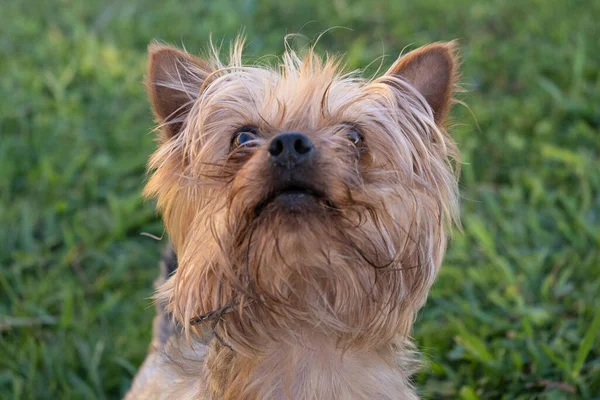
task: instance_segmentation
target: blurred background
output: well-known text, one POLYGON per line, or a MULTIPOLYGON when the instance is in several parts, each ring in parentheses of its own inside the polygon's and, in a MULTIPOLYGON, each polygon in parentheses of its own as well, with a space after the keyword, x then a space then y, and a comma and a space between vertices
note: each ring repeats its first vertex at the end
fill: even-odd
POLYGON ((349 69, 364 68, 384 54, 383 67, 389 66, 404 47, 414 48, 432 41, 460 39, 463 62, 463 86, 469 91, 460 97, 471 108, 456 106, 452 114, 458 124, 453 132, 465 162, 461 176, 463 232, 456 232, 438 280, 413 332, 427 365, 415 379, 423 397, 434 399, 600 399, 600 154, 600 2, 593 0, 476 1, 306 0, 178 1, 172 0, 86 1, 2 0, 0 12, 0 399, 117 399, 125 393, 150 341, 153 312, 150 299, 162 243, 140 234, 146 232, 162 237, 163 227, 151 203, 140 200, 147 156, 153 151, 152 117, 143 87, 147 45, 154 37, 197 53, 204 49, 211 33, 215 42, 232 40, 243 27, 248 38, 247 60, 282 52, 284 34, 300 32, 310 41, 333 26, 320 40, 319 49, 345 54, 349 69))

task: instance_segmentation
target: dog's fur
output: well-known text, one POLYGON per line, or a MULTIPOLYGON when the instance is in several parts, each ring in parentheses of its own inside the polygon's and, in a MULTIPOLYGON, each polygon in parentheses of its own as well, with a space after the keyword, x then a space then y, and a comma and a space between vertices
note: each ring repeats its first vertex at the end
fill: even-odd
POLYGON ((179 264, 175 272, 158 288, 157 300, 159 307, 152 350, 134 382, 127 399, 417 399, 409 379, 417 360, 408 337, 417 311, 422 307, 443 259, 449 229, 457 220, 457 186, 458 152, 447 132, 446 120, 458 77, 456 43, 434 43, 400 57, 386 73, 375 79, 364 79, 353 73, 342 73, 341 62, 336 57, 319 57, 311 49, 300 55, 288 48, 277 67, 242 65, 241 40, 233 45, 227 66, 221 63, 215 53, 205 60, 161 44, 151 44, 147 89, 160 125, 159 146, 149 161, 152 174, 144 192, 147 197, 156 197, 179 264), (268 148, 273 136, 283 132, 301 132, 315 145, 310 165, 285 176, 310 193, 283 200, 273 196, 282 184, 282 172, 271 160, 268 148), (253 133, 252 142, 236 147, 231 140, 241 126, 253 133))

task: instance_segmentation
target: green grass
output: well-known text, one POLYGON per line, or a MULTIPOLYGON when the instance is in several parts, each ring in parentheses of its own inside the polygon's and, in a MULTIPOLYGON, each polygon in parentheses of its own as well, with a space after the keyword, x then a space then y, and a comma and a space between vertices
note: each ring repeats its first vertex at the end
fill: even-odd
POLYGON ((162 234, 162 225, 151 204, 142 202, 139 195, 145 179, 144 162, 153 149, 152 120, 141 82, 145 67, 145 47, 153 37, 185 46, 193 53, 202 49, 210 36, 228 41, 245 25, 252 57, 281 52, 285 33, 302 32, 310 39, 331 26, 342 26, 323 35, 320 48, 347 54, 349 68, 363 67, 384 53, 386 67, 405 46, 459 38, 462 49, 466 108, 455 108, 454 119, 461 123, 453 132, 463 155, 462 194, 463 233, 457 232, 429 301, 416 323, 415 338, 429 363, 416 380, 422 394, 430 399, 600 399, 600 56, 599 1, 408 1, 290 0, 198 1, 150 0, 110 1, 3 1, 0 14, 0 360, 0 399, 89 399, 118 398, 124 394, 148 346, 153 311, 149 302, 161 244, 139 233, 162 234))

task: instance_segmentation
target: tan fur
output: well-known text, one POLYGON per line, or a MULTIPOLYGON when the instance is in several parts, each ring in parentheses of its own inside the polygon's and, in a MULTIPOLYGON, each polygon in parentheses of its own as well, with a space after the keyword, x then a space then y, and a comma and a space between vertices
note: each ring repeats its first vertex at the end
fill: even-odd
POLYGON ((416 366, 409 335, 416 313, 424 303, 441 264, 450 226, 457 221, 457 180, 458 152, 443 126, 457 78, 457 54, 453 43, 427 46, 400 58, 384 76, 368 81, 354 73, 342 74, 340 61, 332 57, 320 58, 310 49, 303 57, 288 49, 277 67, 242 65, 240 40, 234 45, 227 66, 215 57, 205 61, 165 46, 151 45, 148 90, 163 132, 157 152, 150 158, 151 177, 143 194, 156 198, 179 261, 178 271, 159 288, 157 299, 183 328, 185 336, 174 335, 166 347, 151 354, 127 398, 270 399, 416 399, 408 378, 416 366), (257 217, 253 211, 271 189, 272 173, 266 143, 279 132, 299 131, 310 138, 319 154, 309 180, 323 191, 325 200, 308 212, 288 213, 269 206, 257 217), (233 132, 245 125, 256 126, 261 134, 254 147, 229 150, 233 132), (344 135, 352 125, 365 136, 361 152, 344 135), (190 320, 223 309, 210 324, 192 325, 190 320))

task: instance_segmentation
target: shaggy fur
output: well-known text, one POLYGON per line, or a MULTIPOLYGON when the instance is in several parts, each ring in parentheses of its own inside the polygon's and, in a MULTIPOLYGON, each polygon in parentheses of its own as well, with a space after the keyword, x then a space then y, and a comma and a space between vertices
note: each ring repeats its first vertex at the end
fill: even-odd
POLYGON ((354 73, 343 73, 339 58, 319 57, 310 49, 302 56, 288 49, 277 66, 243 66, 240 40, 232 47, 228 65, 221 63, 215 52, 205 60, 164 45, 151 44, 147 89, 160 125, 159 147, 148 163, 152 174, 143 194, 156 198, 179 263, 177 270, 158 288, 157 301, 165 315, 172 314, 174 322, 155 325, 155 338, 169 331, 168 341, 157 339, 127 398, 254 399, 416 399, 409 378, 417 362, 409 337, 416 312, 422 307, 443 259, 449 227, 457 221, 457 184, 458 154, 444 124, 457 80, 457 56, 455 43, 436 43, 416 50, 400 58, 383 76, 367 80, 354 73), (314 161, 293 178, 296 183, 311 192, 288 204, 275 198, 282 173, 273 166, 267 147, 274 136, 283 132, 301 132, 314 143, 314 161), (253 133, 251 142, 235 147, 234 138, 239 129, 253 133))

